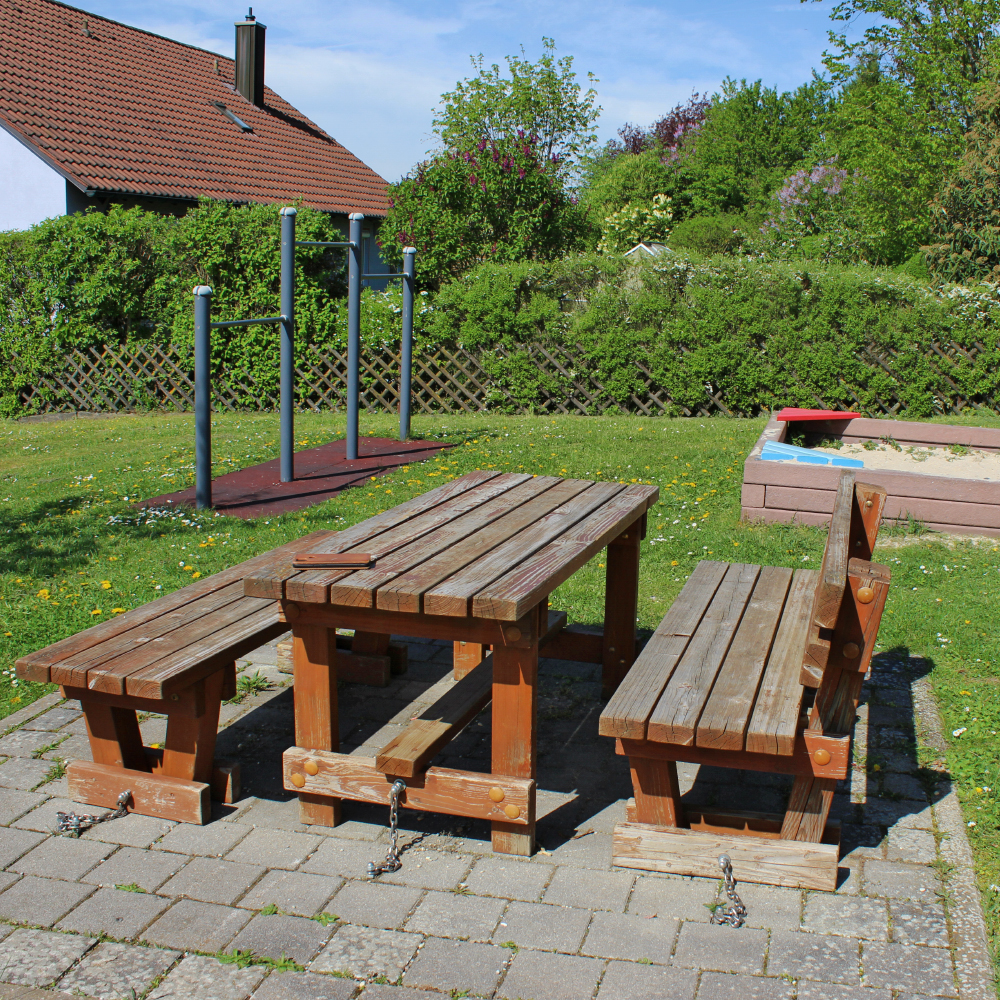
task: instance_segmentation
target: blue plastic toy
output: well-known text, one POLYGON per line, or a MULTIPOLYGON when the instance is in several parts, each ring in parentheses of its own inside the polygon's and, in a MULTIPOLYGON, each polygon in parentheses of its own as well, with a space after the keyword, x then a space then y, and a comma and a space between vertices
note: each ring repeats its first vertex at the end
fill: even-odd
POLYGON ((834 455, 784 443, 768 441, 763 447, 761 458, 768 461, 791 462, 852 468, 865 468, 862 460, 834 455))

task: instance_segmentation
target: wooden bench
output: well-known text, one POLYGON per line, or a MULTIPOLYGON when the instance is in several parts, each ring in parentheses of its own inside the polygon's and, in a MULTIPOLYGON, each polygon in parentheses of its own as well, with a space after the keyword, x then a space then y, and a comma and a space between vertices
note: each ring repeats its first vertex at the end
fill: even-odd
MULTIPOLYGON (((334 536, 336 532, 320 530, 46 647, 17 661, 16 674, 26 680, 60 684, 64 697, 81 701, 94 762, 75 761, 67 768, 70 798, 80 802, 112 808, 121 792, 130 788, 134 812, 190 823, 205 823, 210 817, 210 796, 229 803, 239 796, 239 766, 215 763, 214 754, 221 702, 236 695, 236 660, 288 630, 273 600, 244 596, 244 576, 334 536), (143 747, 137 716, 137 711, 165 714, 169 720, 163 750, 143 747)), ((359 656, 346 649, 338 652, 343 679, 386 684, 390 665, 387 637, 360 634, 353 641, 359 656)), ((405 667, 405 659, 393 654, 394 663, 405 667)))
POLYGON ((738 880, 806 888, 835 889, 839 848, 839 825, 828 822, 834 787, 850 770, 850 741, 860 689, 870 663, 890 579, 889 569, 870 561, 886 496, 884 489, 855 483, 853 471, 842 474, 823 562, 820 571, 701 561, 600 717, 600 734, 616 738, 618 752, 629 757, 634 792, 627 821, 614 829, 614 863, 625 867, 718 878, 718 855, 729 854, 738 880), (785 814, 685 808, 679 795, 676 761, 795 775, 785 814))

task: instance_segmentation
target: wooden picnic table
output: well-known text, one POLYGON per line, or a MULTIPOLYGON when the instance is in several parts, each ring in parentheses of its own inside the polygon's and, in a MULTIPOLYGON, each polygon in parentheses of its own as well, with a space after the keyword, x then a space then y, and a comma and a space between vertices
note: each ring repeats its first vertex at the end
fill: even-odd
POLYGON ((612 694, 635 659, 639 550, 648 508, 658 500, 657 487, 480 470, 466 475, 360 523, 312 547, 313 552, 368 553, 375 559, 371 568, 296 570, 287 554, 245 576, 245 595, 279 600, 280 617, 292 627, 296 744, 284 756, 285 787, 298 793, 303 823, 334 826, 342 798, 386 804, 394 780, 406 782, 400 806, 491 820, 494 851, 530 855, 534 845, 537 720, 537 669, 540 647, 544 656, 602 663, 605 694, 612 694), (354 629, 354 652, 383 653, 391 634, 451 640, 456 644, 456 685, 373 758, 339 754, 336 629, 354 629), (549 594, 607 547, 604 633, 573 630, 563 614, 549 610, 549 594), (490 774, 428 766, 430 759, 492 700, 492 766, 490 774))

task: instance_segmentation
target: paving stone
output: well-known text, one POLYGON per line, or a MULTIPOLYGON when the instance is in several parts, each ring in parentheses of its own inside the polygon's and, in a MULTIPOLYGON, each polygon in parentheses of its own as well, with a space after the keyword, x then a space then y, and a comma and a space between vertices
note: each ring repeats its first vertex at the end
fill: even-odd
POLYGON ((465 991, 477 996, 491 996, 510 957, 509 950, 485 944, 434 938, 429 938, 405 972, 403 979, 403 985, 420 988, 431 988, 458 993, 465 991))
MULTIPOLYGON (((43 803, 48 798, 45 794, 20 790, 12 788, 0 788, 0 825, 5 826, 11 824, 43 803)), ((46 832, 51 828, 47 827, 46 832)))
POLYGON ((935 891, 941 886, 934 870, 922 865, 908 865, 899 863, 878 861, 867 861, 864 866, 863 885, 866 893, 898 899, 909 899, 913 901, 935 900, 935 891))
POLYGON ((68 812, 85 813, 102 816, 111 811, 98 807, 82 805, 64 797, 53 797, 46 800, 16 821, 13 826, 17 828, 47 833, 51 833, 56 829, 58 812, 68 812))
POLYGON ((195 998, 210 998, 214 1000, 247 1000, 265 976, 267 970, 259 966, 253 966, 243 969, 231 964, 222 964, 215 959, 202 956, 193 955, 184 958, 149 996, 146 1000, 191 1000, 195 998))
MULTIPOLYGON (((65 739, 52 751, 44 754, 49 760, 58 760, 68 763, 74 760, 82 760, 89 761, 93 759, 88 737, 84 735, 71 735, 65 739)), ((62 732, 54 735, 63 736, 62 732)))
POLYGON ((303 916, 312 916, 324 910, 327 902, 344 883, 340 878, 297 872, 281 871, 270 871, 239 901, 238 906, 258 910, 273 904, 282 912, 303 916))
POLYGON ((394 982, 412 958, 423 939, 419 934, 358 926, 347 924, 339 927, 330 941, 311 965, 312 972, 342 972, 360 978, 383 976, 394 982))
POLYGON ((154 845, 154 850, 173 852, 187 855, 220 857, 228 851, 253 829, 245 824, 214 822, 204 826, 198 826, 191 824, 178 824, 154 845))
POLYGON ((227 860, 250 864, 260 865, 266 868, 291 869, 299 867, 318 847, 324 838, 313 835, 269 829, 255 829, 226 855, 227 860))
POLYGON ((143 994, 157 977, 163 974, 180 956, 179 952, 153 948, 146 948, 111 942, 103 942, 84 956, 82 962, 67 973, 59 982, 59 989, 70 992, 76 991, 99 1000, 117 1000, 124 997, 143 994))
POLYGON ((16 859, 27 853, 45 839, 45 834, 12 828, 0 828, 0 867, 6 867, 13 863, 16 859))
POLYGON ((172 822, 133 813, 93 827, 82 836, 86 839, 140 848, 148 848, 176 825, 172 822))
POLYGON ((468 855, 437 851, 416 849, 406 852, 403 856, 403 866, 399 871, 387 874, 381 877, 387 881, 430 889, 450 889, 456 887, 466 874, 473 859, 468 855))
POLYGON ((933 902, 921 903, 899 902, 891 901, 889 907, 892 923, 892 937, 895 942, 943 947, 949 947, 949 936, 943 906, 933 902))
POLYGON ((799 890, 752 883, 738 883, 737 890, 748 909, 747 926, 787 930, 798 930, 801 922, 802 902, 802 892, 799 890))
MULTIPOLYGON (((369 842, 373 842, 382 838, 386 829, 384 823, 377 823, 367 822, 355 819, 346 819, 334 828, 327 831, 332 839, 364 840, 369 842)), ((345 801, 344 807, 345 812, 351 808, 352 803, 345 801)))
POLYGON ((525 950, 515 955, 508 972, 497 991, 497 996, 512 1000, 527 998, 534 1000, 577 1000, 592 996, 604 964, 601 960, 597 959, 525 950))
POLYGON ((59 929, 96 934, 104 934, 117 939, 132 939, 145 927, 158 917, 169 905, 169 901, 155 895, 102 887, 58 923, 59 929))
POLYGON ((607 967, 598 992, 598 1000, 693 1000, 697 981, 697 973, 686 970, 647 965, 631 962, 611 961, 607 967))
POLYGON ((841 829, 841 845, 840 858, 842 863, 845 859, 868 857, 882 858, 883 834, 880 828, 876 826, 845 823, 841 829))
POLYGON ((25 876, 0 895, 0 918, 22 923, 49 927, 94 891, 93 886, 54 879, 25 876))
POLYGON ((146 892, 153 892, 185 864, 190 859, 185 856, 150 850, 122 847, 105 860, 99 863, 89 872, 80 878, 83 882, 109 887, 137 885, 146 892))
POLYGON ((330 902, 327 908, 348 922, 387 929, 394 929, 400 927, 421 896, 419 889, 372 881, 368 882, 347 882, 330 902))
POLYGON ((784 980, 751 976, 713 973, 708 971, 702 976, 698 993, 698 1000, 790 1000, 795 994, 795 985, 784 980))
POLYGON ((511 903, 493 934, 493 941, 496 945, 512 942, 518 946, 525 948, 566 952, 576 952, 579 948, 591 919, 591 912, 583 909, 556 907, 542 903, 531 903, 516 901, 511 903))
POLYGON ((926 802, 927 798, 926 791, 922 782, 917 778, 911 775, 899 773, 888 773, 884 779, 884 788, 891 793, 904 796, 909 800, 926 802))
POLYGON ((712 915, 708 905, 718 900, 719 880, 649 877, 638 877, 629 901, 627 911, 645 916, 659 916, 707 923, 712 915))
POLYGON ((673 965, 725 972, 760 974, 763 970, 764 954, 767 943, 767 933, 763 930, 743 927, 736 930, 728 926, 692 923, 682 925, 673 960, 673 965))
POLYGON ((272 829, 283 829, 301 832, 308 832, 308 828, 299 821, 299 804, 296 798, 280 801, 267 799, 251 798, 240 803, 238 812, 233 816, 233 820, 253 826, 272 829))
MULTIPOLYGON (((275 972, 270 974, 253 995, 253 1000, 351 1000, 358 986, 357 981, 326 975, 319 975, 308 972, 275 972)), ((439 996, 435 995, 434 1000, 444 1000, 439 996)))
POLYGON ((884 941, 888 940, 888 913, 885 901, 818 892, 809 892, 806 897, 802 929, 814 933, 839 935, 884 941))
POLYGON ((46 712, 21 726, 21 730, 34 730, 54 732, 82 717, 81 711, 60 706, 46 712))
POLYGON ((653 918, 634 915, 598 911, 594 915, 585 941, 580 950, 582 954, 611 958, 641 961, 645 960, 663 964, 669 963, 674 942, 677 935, 678 920, 670 918, 653 918))
POLYGON ((951 954, 949 950, 896 943, 888 944, 865 944, 863 951, 864 986, 886 987, 898 990, 906 989, 939 996, 957 996, 954 981, 951 954))
POLYGON ((788 975, 799 978, 852 985, 860 985, 859 946, 857 939, 784 931, 772 931, 768 958, 767 971, 769 975, 788 975))
MULTIPOLYGON (((884 989, 875 989, 864 987, 851 987, 803 980, 798 983, 797 1000, 891 1000, 892 994, 890 990, 884 989)), ((908 1000, 901 994, 897 1000, 908 1000)), ((923 1000, 915 997, 910 1000, 923 1000)))
POLYGON ((0 739, 0 755, 14 757, 22 757, 31 758, 34 753, 52 745, 62 743, 65 737, 50 732, 21 729, 12 732, 0 739))
POLYGON ((44 841, 9 867, 13 870, 26 874, 73 879, 78 879, 113 852, 113 846, 62 836, 53 836, 44 841))
POLYGON ((264 869, 258 866, 244 865, 219 859, 204 857, 196 857, 167 882, 159 891, 164 896, 184 896, 202 901, 231 904, 247 890, 263 873, 264 869))
POLYGON ((890 827, 894 825, 912 829, 933 829, 933 819, 931 809, 925 802, 910 800, 889 800, 877 799, 866 802, 862 810, 866 823, 890 827))
POLYGON ((620 913, 624 911, 635 877, 630 873, 614 871, 604 871, 563 866, 558 868, 543 896, 545 902, 560 905, 609 910, 620 913))
POLYGON ((574 840, 556 841, 547 856, 537 852, 535 857, 544 862, 560 865, 570 865, 578 867, 610 870, 612 853, 612 835, 596 833, 574 840))
POLYGON ((177 902, 147 929, 142 936, 143 940, 166 947, 209 952, 216 952, 223 949, 251 918, 252 914, 245 910, 191 900, 182 899, 177 902))
POLYGON ((328 838, 322 842, 316 852, 300 869, 305 872, 349 878, 365 878, 368 863, 376 859, 381 860, 385 855, 385 847, 360 840, 356 841, 328 838))
POLYGON ((13 758, 0 767, 0 786, 24 790, 29 790, 40 784, 48 778, 49 772, 53 765, 48 761, 25 758, 13 758))
POLYGON ((926 830, 912 830, 898 827, 894 827, 888 831, 887 855, 888 861, 898 861, 922 864, 931 864, 936 860, 937 854, 935 838, 931 832, 926 830))
POLYGON ((5 872, 0 874, 0 893, 7 889, 17 881, 20 877, 17 873, 5 872))
POLYGON ((260 956, 275 959, 286 956, 303 965, 309 962, 327 942, 334 930, 332 926, 325 927, 319 922, 303 917, 274 914, 276 915, 256 915, 227 947, 227 951, 238 950, 251 951, 260 956))
POLYGON ((360 996, 359 1000, 443 1000, 442 994, 436 991, 421 990, 373 983, 366 986, 364 991, 360 996))
POLYGON ((430 935, 484 942, 489 940, 500 919, 506 904, 505 900, 495 898, 430 891, 420 903, 416 911, 406 922, 405 929, 430 935))
POLYGON ((528 861, 518 861, 499 855, 483 857, 477 860, 471 872, 465 879, 465 884, 471 892, 477 895, 490 896, 527 901, 537 901, 543 889, 555 871, 554 866, 528 861))
POLYGON ((38 987, 49 985, 70 968, 95 943, 95 939, 31 929, 19 928, 0 942, 0 967, 5 982, 38 987))

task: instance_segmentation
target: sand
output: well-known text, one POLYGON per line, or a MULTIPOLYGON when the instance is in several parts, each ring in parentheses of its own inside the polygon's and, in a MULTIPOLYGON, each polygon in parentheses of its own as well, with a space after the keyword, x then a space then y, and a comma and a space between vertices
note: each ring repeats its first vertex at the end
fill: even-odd
POLYGON ((866 450, 861 444, 845 444, 841 448, 819 447, 814 450, 863 460, 865 468, 910 472, 944 477, 990 481, 1000 481, 1000 453, 969 450, 966 454, 956 455, 947 448, 908 448, 898 451, 880 442, 876 450, 866 450))

